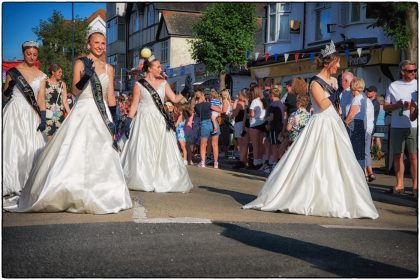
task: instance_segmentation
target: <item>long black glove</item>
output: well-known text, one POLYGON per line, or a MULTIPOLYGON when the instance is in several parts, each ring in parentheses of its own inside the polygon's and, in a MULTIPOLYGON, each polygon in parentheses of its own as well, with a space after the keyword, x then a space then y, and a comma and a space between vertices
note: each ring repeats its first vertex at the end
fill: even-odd
POLYGON ((116 106, 108 106, 109 109, 114 123, 115 125, 118 121, 117 116, 116 112, 117 114, 116 106))
POLYGON ((8 86, 9 87, 5 90, 4 94, 6 98, 7 96, 7 98, 11 96, 13 92, 13 89, 15 85, 15 81, 14 80, 10 80, 8 86))
POLYGON ((83 89, 94 73, 93 60, 89 59, 85 57, 82 57, 81 59, 84 63, 84 74, 81 78, 79 82, 75 85, 79 90, 83 90, 83 89))
POLYGON ((46 128, 46 111, 41 111, 41 122, 38 127, 37 130, 43 132, 46 128))
POLYGON ((133 118, 127 117, 124 123, 124 129, 125 135, 127 138, 128 140, 130 132, 130 131, 132 119, 133 118))

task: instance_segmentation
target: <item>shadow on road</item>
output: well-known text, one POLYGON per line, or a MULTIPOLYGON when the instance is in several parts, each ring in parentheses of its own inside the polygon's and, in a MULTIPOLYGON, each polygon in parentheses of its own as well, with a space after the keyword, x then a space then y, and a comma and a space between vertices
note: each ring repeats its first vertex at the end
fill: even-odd
POLYGON ((398 277, 417 277, 417 272, 391 265, 363 258, 359 255, 345 251, 291 238, 272 234, 260 231, 252 230, 234 224, 224 223, 213 223, 225 229, 222 233, 223 236, 236 240, 244 244, 265 250, 285 255, 300 259, 311 264, 318 269, 335 274, 340 277, 385 277, 389 278, 398 277))
POLYGON ((234 199, 239 203, 243 205, 248 203, 256 198, 256 196, 242 193, 234 191, 226 190, 226 189, 210 187, 206 186, 199 186, 198 188, 206 189, 207 191, 214 192, 231 196, 234 199))

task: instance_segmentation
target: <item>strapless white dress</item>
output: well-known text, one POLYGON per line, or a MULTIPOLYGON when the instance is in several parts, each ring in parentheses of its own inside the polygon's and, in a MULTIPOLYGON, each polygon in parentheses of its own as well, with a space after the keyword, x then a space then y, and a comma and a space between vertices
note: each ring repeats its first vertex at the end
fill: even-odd
MULTIPOLYGON (((64 211, 76 213, 85 213, 100 214, 115 213, 133 206, 125 180, 118 153, 112 146, 113 140, 100 114, 92 95, 91 83, 89 82, 80 95, 78 100, 68 117, 64 121, 44 150, 36 161, 16 206, 8 207, 8 210, 18 212, 57 212, 64 211)), ((99 77, 103 90, 105 102, 109 80, 107 74, 103 73, 99 77)), ((108 117, 112 120, 110 113, 107 108, 108 117)))
MULTIPOLYGON (((46 144, 47 140, 43 133, 37 130, 40 123, 40 117, 28 102, 20 91, 16 85, 13 89, 13 94, 10 100, 3 109, 3 140, 2 147, 3 159, 2 163, 3 167, 3 196, 17 194, 21 192, 27 180, 35 158, 46 144)), ((41 82, 47 76, 43 75, 36 78, 29 84, 33 90, 35 97, 37 97, 41 82)))
MULTIPOLYGON (((311 97, 314 113, 306 126, 296 140, 284 155, 275 167, 255 200, 242 207, 246 209, 256 209, 264 211, 279 211, 298 214, 344 218, 369 218, 374 219, 378 218, 378 213, 373 203, 369 189, 363 172, 355 157, 348 134, 342 121, 332 105, 322 112, 311 97)), ((325 91, 325 98, 330 95, 325 91)))
MULTIPOLYGON (((171 130, 167 131, 165 120, 156 106, 149 92, 140 84, 140 100, 138 106, 137 114, 133 120, 129 138, 124 147, 121 157, 122 163, 127 184, 130 190, 135 190, 161 192, 188 192, 193 186, 189 177, 187 169, 183 161, 177 142, 175 132, 171 130)), ((166 81, 156 90, 163 102, 165 94, 165 87, 166 81)))

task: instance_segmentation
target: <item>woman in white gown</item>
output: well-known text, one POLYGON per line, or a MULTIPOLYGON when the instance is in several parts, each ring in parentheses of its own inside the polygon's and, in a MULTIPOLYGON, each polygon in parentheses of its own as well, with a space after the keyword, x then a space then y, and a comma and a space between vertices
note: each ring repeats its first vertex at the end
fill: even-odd
MULTIPOLYGON (((344 125, 329 99, 329 94, 319 82, 314 81, 309 85, 314 113, 304 129, 276 166, 272 172, 255 200, 242 207, 246 209, 258 209, 264 211, 279 211, 298 214, 345 218, 378 218, 378 214, 373 202, 362 170, 355 157, 350 140, 344 125)), ((326 49, 321 51, 320 64, 323 68, 317 76, 330 86, 333 82, 331 75, 336 73, 339 66, 339 58, 335 50, 333 42, 326 49)))
POLYGON ((152 56, 144 61, 143 71, 147 73, 145 78, 136 83, 133 89, 133 98, 126 123, 125 122, 126 133, 129 138, 125 145, 121 156, 124 172, 129 190, 138 190, 150 192, 188 192, 193 186, 190 180, 187 169, 184 163, 178 147, 175 132, 172 130, 169 118, 164 116, 165 112, 163 108, 164 97, 166 96, 171 102, 177 103, 185 98, 181 95, 175 95, 168 83, 160 78, 162 71, 160 61, 152 56), (145 80, 152 88, 148 90, 143 84, 145 80), (152 96, 153 89, 155 89, 155 100, 152 96))
POLYGON ((115 101, 113 83, 114 73, 113 69, 99 59, 105 51, 106 42, 104 34, 95 31, 88 38, 89 55, 76 61, 74 65, 73 85, 72 92, 79 94, 79 98, 68 117, 64 121, 35 163, 28 180, 19 199, 17 207, 9 210, 19 212, 55 212, 64 211, 76 213, 87 213, 98 214, 115 213, 132 207, 131 199, 124 178, 118 153, 113 147, 113 143, 111 115, 115 110, 115 101))
POLYGON ((45 83, 47 76, 36 67, 35 64, 38 58, 38 43, 31 41, 27 41, 22 44, 22 49, 24 61, 8 71, 3 93, 5 98, 11 98, 3 110, 3 196, 20 194, 28 178, 34 159, 46 144, 46 139, 41 132, 45 129, 46 122, 45 115, 45 104, 38 99, 38 94, 41 84, 45 83), (19 75, 24 78, 32 92, 28 91, 24 94, 24 89, 15 83, 19 75), (44 117, 42 126, 40 115, 44 117))

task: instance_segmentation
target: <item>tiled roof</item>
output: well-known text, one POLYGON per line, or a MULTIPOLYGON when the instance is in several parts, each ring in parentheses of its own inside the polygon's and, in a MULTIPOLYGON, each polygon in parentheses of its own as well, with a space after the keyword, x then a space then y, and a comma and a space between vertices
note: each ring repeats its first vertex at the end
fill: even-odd
POLYGON ((168 31, 169 35, 173 35, 192 36, 192 25, 198 21, 201 13, 182 12, 170 11, 164 10, 166 11, 162 11, 163 18, 166 24, 168 31))
POLYGON ((98 16, 102 18, 103 21, 106 21, 106 11, 103 9, 101 8, 95 12, 90 16, 87 18, 87 22, 89 23, 93 21, 94 19, 98 17, 98 16))

